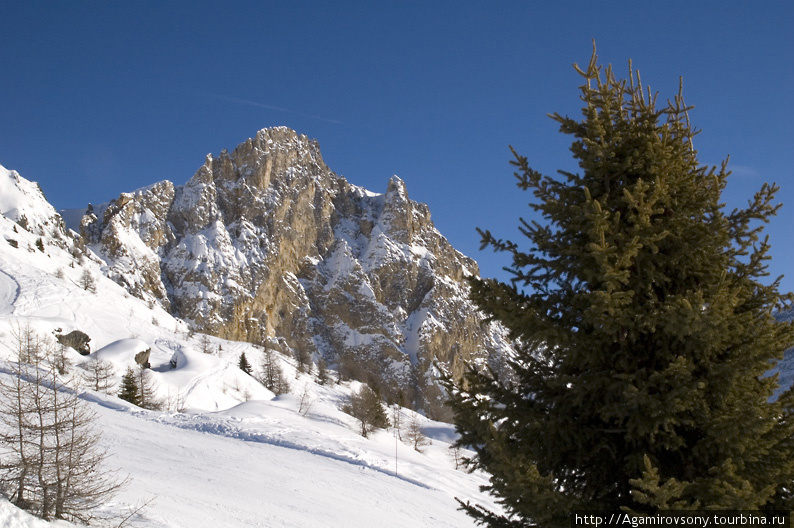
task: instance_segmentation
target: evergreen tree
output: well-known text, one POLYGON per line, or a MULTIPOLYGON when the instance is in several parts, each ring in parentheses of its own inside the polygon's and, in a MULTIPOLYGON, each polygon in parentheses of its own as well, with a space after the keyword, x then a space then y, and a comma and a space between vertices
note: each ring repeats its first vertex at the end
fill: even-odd
POLYGON ((376 392, 366 385, 362 385, 359 391, 352 393, 348 403, 342 408, 343 412, 351 415, 359 421, 361 435, 366 438, 372 432, 377 428, 384 428, 389 427, 390 423, 387 415, 380 398, 376 392))
POLYGON ((118 397, 136 405, 141 405, 141 400, 140 391, 135 372, 131 367, 128 367, 122 379, 121 387, 118 397))
POLYGON ((298 344, 294 350, 294 355, 297 363, 296 380, 300 373, 311 373, 312 369, 312 361, 311 354, 304 344, 298 344))
POLYGON ((772 203, 777 186, 765 184, 745 208, 726 212, 719 199, 728 179, 727 160, 720 168, 700 166, 693 145, 694 134, 681 93, 661 108, 629 63, 629 80, 617 80, 611 69, 598 66, 595 48, 588 68, 582 71, 583 120, 552 114, 564 133, 573 136, 572 152, 582 171, 549 178, 531 169, 526 158, 516 154, 518 187, 535 195, 532 207, 544 220, 521 222, 521 231, 529 240, 529 251, 482 231, 483 245, 512 254, 512 285, 492 279, 472 279, 472 298, 489 319, 502 322, 518 346, 508 374, 469 368, 464 380, 446 380, 461 437, 458 445, 471 447, 477 454, 468 464, 491 473, 489 492, 500 500, 509 516, 503 517, 471 504, 463 505, 469 514, 489 526, 569 526, 571 510, 653 511, 666 508, 791 509, 794 505, 794 398, 789 390, 772 402, 778 379, 764 375, 794 340, 794 325, 775 322, 774 311, 791 306, 792 296, 779 294, 779 280, 764 282, 769 244, 760 237, 763 225, 778 210, 772 203))
POLYGON ((329 377, 327 367, 327 363, 324 358, 319 358, 317 365, 318 369, 317 374, 317 384, 324 385, 328 383, 330 378, 329 377))
POLYGON ((252 375, 252 367, 248 361, 246 357, 245 352, 242 352, 239 358, 238 365, 239 368, 248 375, 252 375))
POLYGON ((265 348, 263 352, 261 367, 261 373, 257 378, 260 383, 277 395, 288 393, 290 389, 289 383, 272 349, 265 348))

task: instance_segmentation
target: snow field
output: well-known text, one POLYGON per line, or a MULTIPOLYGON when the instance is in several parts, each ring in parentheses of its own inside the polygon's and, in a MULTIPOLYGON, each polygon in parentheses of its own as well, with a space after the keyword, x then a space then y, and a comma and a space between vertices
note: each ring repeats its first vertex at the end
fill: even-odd
MULTIPOLYGON (((457 508, 456 497, 495 507, 477 488, 487 482, 485 476, 455 470, 447 448, 455 436, 452 426, 417 418, 433 441, 421 454, 394 438, 393 431, 377 431, 367 440, 358 435, 356 420, 338 410, 357 384, 317 385, 311 375, 298 373, 293 359, 275 353, 292 387, 292 393, 277 397, 235 366, 242 351, 257 372, 263 352, 253 345, 188 334, 186 325, 156 306, 150 307, 102 275, 98 258, 77 262, 69 252, 45 239, 43 253, 35 245, 38 236, 18 227, 6 217, 0 216, 0 355, 0 365, 14 357, 14 333, 27 326, 54 342, 53 333, 80 330, 91 336, 91 355, 113 363, 117 387, 126 368, 134 365, 134 354, 150 348, 151 375, 167 411, 144 411, 110 395, 87 391, 82 396, 97 414, 97 427, 102 433, 102 445, 110 455, 106 465, 131 481, 103 511, 123 515, 151 499, 151 503, 133 519, 132 526, 202 528, 255 526, 260 527, 450 527, 473 526, 471 520, 457 508), (84 291, 78 284, 85 268, 97 279, 96 292, 84 291), (18 241, 18 248, 5 242, 9 237, 18 241), (312 404, 301 413, 301 400, 312 404), (211 355, 201 352, 208 342, 211 355)), ((49 524, 29 516, 0 497, 0 526, 11 528, 42 528, 46 526, 72 526, 63 522, 49 524)), ((31 217, 47 215, 45 206, 32 199, 25 207, 31 217)), ((88 358, 68 350, 75 374, 88 358)), ((403 423, 408 422, 410 411, 403 411, 403 423)))

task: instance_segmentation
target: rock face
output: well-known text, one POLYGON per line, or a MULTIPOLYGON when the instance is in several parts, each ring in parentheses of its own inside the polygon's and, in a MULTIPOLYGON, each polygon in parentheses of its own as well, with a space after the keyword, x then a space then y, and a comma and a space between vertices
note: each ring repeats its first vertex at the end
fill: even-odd
POLYGON ((433 226, 427 206, 410 200, 404 183, 396 176, 390 180, 385 194, 376 194, 349 183, 325 166, 317 143, 286 128, 264 129, 229 153, 223 150, 218 157, 209 156, 188 183, 179 188, 166 181, 122 196, 82 218, 81 237, 107 261, 107 274, 137 296, 157 302, 201 330, 225 337, 291 349, 297 357, 324 359, 347 374, 377 384, 386 396, 395 399, 400 394, 432 412, 441 394, 435 382, 433 362, 438 361, 459 373, 463 359, 497 357, 510 347, 494 327, 481 325, 468 297, 464 277, 479 273, 475 262, 455 250, 433 226))
POLYGON ((80 330, 75 330, 67 334, 63 335, 59 334, 55 336, 58 342, 63 345, 74 349, 82 355, 86 355, 90 354, 90 345, 89 343, 91 340, 89 336, 80 330))

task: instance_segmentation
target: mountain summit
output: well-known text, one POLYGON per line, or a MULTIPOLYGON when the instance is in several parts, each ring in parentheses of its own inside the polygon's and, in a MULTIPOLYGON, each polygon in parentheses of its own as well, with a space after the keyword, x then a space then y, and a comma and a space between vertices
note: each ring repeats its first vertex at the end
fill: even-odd
MULTIPOLYGON (((274 200, 233 219, 227 204, 218 205, 233 190, 211 177, 214 160, 183 188, 164 182, 127 194, 85 216, 84 232, 96 237, 90 248, 79 234, 69 230, 35 183, 0 166, 0 386, 0 399, 8 411, 15 405, 27 416, 22 445, 49 449, 36 470, 21 476, 13 470, 20 455, 8 438, 4 445, 5 479, 26 478, 26 502, 15 501, 37 515, 44 511, 41 475, 50 478, 57 460, 57 432, 52 404, 30 403, 52 388, 59 389, 56 408, 77 394, 87 412, 80 415, 94 424, 99 448, 110 455, 102 475, 130 475, 122 491, 90 513, 101 523, 116 525, 125 518, 135 525, 159 528, 271 524, 281 526, 413 526, 456 527, 472 525, 454 499, 479 500, 478 489, 488 483, 485 474, 458 471, 460 460, 473 452, 451 448, 455 428, 394 404, 388 411, 393 426, 361 435, 361 420, 350 403, 364 386, 358 381, 329 382, 337 368, 381 386, 382 394, 403 390, 404 403, 424 404, 432 412, 433 378, 422 387, 416 380, 428 364, 423 321, 431 319, 433 331, 457 317, 447 307, 460 307, 456 300, 443 301, 429 282, 416 310, 398 316, 374 310, 407 310, 411 296, 423 294, 416 286, 399 293, 386 281, 370 284, 377 270, 362 271, 376 262, 387 265, 373 243, 372 260, 364 257, 366 237, 345 241, 333 229, 349 212, 328 228, 328 243, 307 257, 288 255, 301 240, 290 233, 300 227, 297 212, 286 226, 285 183, 258 197, 274 200), (205 335, 165 310, 188 312, 189 298, 195 299, 197 315, 207 313, 217 333, 262 328, 258 344, 205 335), (291 257, 302 266, 298 273, 269 270, 274 261, 289 269, 291 257), (15 376, 26 361, 36 361, 30 379, 15 376), (394 365, 381 376, 367 374, 378 365, 394 365), (194 191, 196 215, 184 211, 194 191), (385 300, 367 300, 367 287, 385 300), (256 313, 260 302, 277 311, 256 313), (377 356, 392 350, 395 359, 377 356), (34 424, 47 423, 46 432, 34 424)), ((420 281, 449 282, 445 275, 433 276, 434 256, 415 263, 409 246, 376 235, 392 206, 410 204, 399 180, 391 182, 393 201, 334 182, 362 200, 380 202, 382 221, 373 216, 370 235, 389 251, 408 252, 388 257, 406 268, 393 271, 411 277, 411 265, 425 270, 420 281)), ((31 528, 51 525, 30 516, 0 495, 0 525, 31 528)), ((316 191, 324 180, 318 176, 313 193, 340 200, 324 206, 331 211, 344 201, 341 192, 316 191)), ((292 171, 295 197, 303 183, 300 165, 292 171)), ((2 432, 10 432, 15 414, 9 411, 2 432)), ((353 225, 337 226, 340 233, 356 232, 353 225)), ((58 419, 74 420, 74 414, 58 412, 58 419)), ((290 173, 272 172, 273 183, 290 173)), ((252 185, 244 180, 237 183, 243 193, 252 185)), ((80 225, 79 217, 69 217, 69 225, 80 225)), ((239 211, 250 204, 241 197, 239 211)), ((60 519, 57 526, 74 526, 60 519)))
POLYGON ((443 414, 442 398, 433 373, 436 361, 459 373, 464 360, 499 357, 510 348, 498 329, 482 323, 467 296, 466 277, 478 273, 477 263, 455 250, 433 225, 428 207, 409 199, 404 181, 395 176, 390 179, 385 194, 377 194, 351 184, 325 166, 318 143, 285 127, 263 129, 229 153, 225 149, 216 157, 209 155, 192 178, 180 187, 166 180, 130 193, 124 193, 110 203, 89 210, 79 225, 83 240, 105 263, 106 274, 133 294, 161 305, 199 330, 230 339, 247 341, 293 353, 300 361, 321 359, 339 368, 341 374, 366 381, 380 389, 387 399, 409 401, 436 416, 443 414))

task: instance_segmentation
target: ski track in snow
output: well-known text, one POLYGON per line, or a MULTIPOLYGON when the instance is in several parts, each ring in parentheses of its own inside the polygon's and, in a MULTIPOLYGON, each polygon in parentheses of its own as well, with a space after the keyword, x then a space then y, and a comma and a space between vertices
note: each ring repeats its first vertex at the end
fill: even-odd
POLYGON ((228 368, 229 365, 221 364, 216 367, 209 369, 198 374, 191 379, 184 387, 181 392, 184 401, 187 401, 190 396, 199 385, 203 382, 212 380, 219 374, 228 368))
MULTIPOLYGON (((244 429, 229 422, 234 421, 243 422, 239 419, 221 419, 205 415, 171 414, 163 414, 137 409, 130 409, 129 405, 98 396, 90 392, 85 392, 81 398, 115 411, 126 412, 138 418, 164 425, 248 442, 264 444, 291 450, 302 451, 318 456, 379 472, 422 488, 438 490, 418 480, 397 474, 393 470, 379 466, 363 458, 364 452, 359 449, 357 453, 345 446, 339 446, 349 452, 345 453, 302 443, 284 437, 295 431, 287 430, 275 433, 249 427, 244 429)), ((227 366, 223 365, 210 370, 195 377, 185 390, 186 398, 199 382, 210 378, 224 370, 227 366)))
POLYGON ((13 312, 13 308, 19 297, 21 289, 19 283, 9 274, 0 268, 0 315, 8 315, 13 312))
POLYGON ((254 430, 248 430, 234 426, 226 421, 212 421, 207 419, 191 420, 189 416, 181 415, 160 415, 153 419, 139 412, 139 416, 159 423, 194 431, 250 442, 267 444, 287 449, 302 451, 326 458, 383 473, 420 487, 427 489, 436 489, 417 480, 400 475, 391 470, 370 463, 360 456, 350 455, 317 447, 313 447, 266 432, 254 430))

